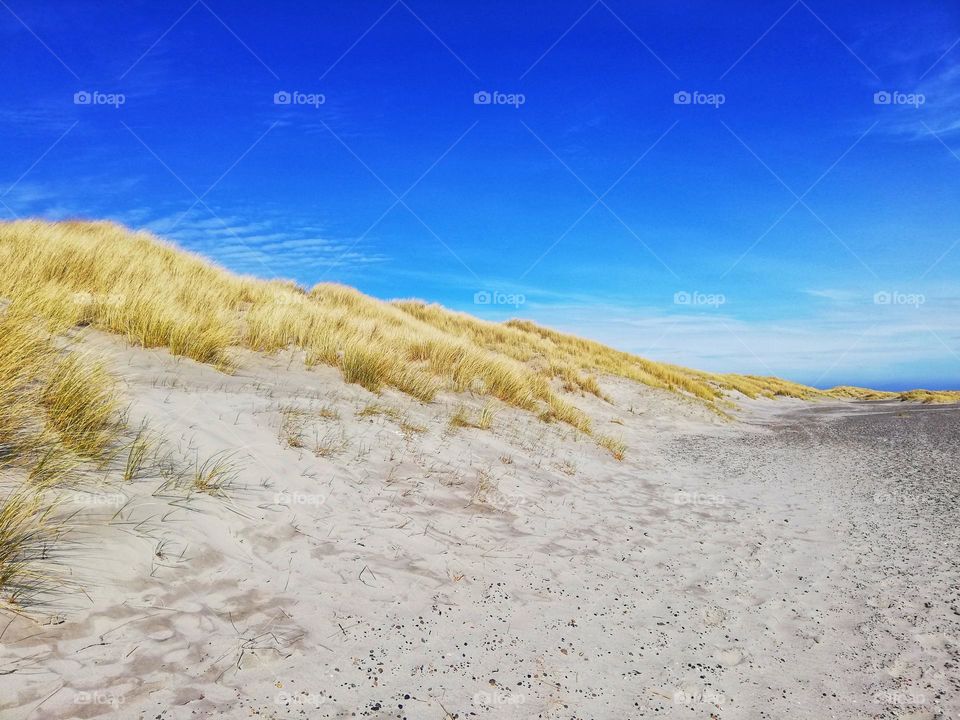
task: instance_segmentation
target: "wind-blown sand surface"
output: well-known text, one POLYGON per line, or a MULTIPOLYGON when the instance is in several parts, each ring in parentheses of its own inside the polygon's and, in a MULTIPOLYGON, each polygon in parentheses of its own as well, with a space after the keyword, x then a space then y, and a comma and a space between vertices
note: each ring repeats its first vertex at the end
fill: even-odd
POLYGON ((229 450, 238 474, 221 497, 176 495, 154 474, 80 499, 110 522, 93 522, 69 551, 76 591, 42 624, 10 614, 0 624, 0 718, 327 718, 768 718, 956 717, 960 709, 960 571, 960 407, 905 404, 741 400, 740 421, 728 424, 693 402, 618 379, 601 382, 613 405, 591 396, 576 399, 605 433, 623 437, 629 451, 623 463, 569 428, 501 407, 490 429, 450 428, 447 421, 462 401, 476 413, 485 401, 444 395, 428 406, 389 391, 378 396, 344 383, 332 367, 305 371, 297 356, 246 357, 234 375, 92 333, 87 341, 114 359, 112 369, 125 382, 132 426, 143 420, 164 440, 166 457, 195 463, 229 450))

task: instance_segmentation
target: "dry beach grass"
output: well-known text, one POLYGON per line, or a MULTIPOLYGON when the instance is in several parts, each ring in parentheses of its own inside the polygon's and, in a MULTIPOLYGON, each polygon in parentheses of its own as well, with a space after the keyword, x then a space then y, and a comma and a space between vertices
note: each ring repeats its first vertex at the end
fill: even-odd
MULTIPOLYGON (((776 378, 707 373, 655 362, 518 320, 499 325, 417 301, 381 302, 340 285, 322 284, 308 290, 288 281, 267 281, 235 275, 142 232, 133 232, 112 223, 20 221, 0 224, 0 257, 6 270, 0 282, 0 295, 25 311, 46 319, 54 330, 85 324, 119 334, 144 347, 168 347, 173 353, 228 369, 232 364, 230 348, 241 347, 268 352, 295 346, 307 352, 307 362, 339 366, 345 380, 375 390, 388 385, 427 402, 441 389, 475 390, 524 409, 549 409, 563 422, 588 431, 590 421, 551 390, 551 381, 559 380, 564 390, 600 394, 597 373, 615 375, 715 403, 725 391, 737 390, 751 398, 761 396, 817 397, 872 392, 850 387, 827 393, 776 378)), ((894 397, 892 393, 873 393, 877 397, 894 397)))

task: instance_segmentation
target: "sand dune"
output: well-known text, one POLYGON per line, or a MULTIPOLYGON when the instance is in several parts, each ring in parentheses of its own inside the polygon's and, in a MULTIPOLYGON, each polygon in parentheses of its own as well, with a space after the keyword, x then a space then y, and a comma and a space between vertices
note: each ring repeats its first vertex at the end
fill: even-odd
POLYGON ((498 325, 417 301, 383 302, 344 287, 244 279, 156 240, 108 223, 0 223, 0 450, 0 717, 7 718, 318 718, 949 717, 958 712, 958 406, 956 393, 883 393, 850 386, 823 391, 776 378, 707 373, 648 360, 518 320, 498 325))
POLYGON ((90 498, 72 497, 88 518, 69 551, 70 580, 84 589, 38 620, 8 613, 0 649, 0 709, 5 718, 124 717, 624 718, 629 717, 946 717, 960 710, 957 665, 957 408, 905 404, 740 400, 740 423, 727 423, 702 406, 621 378, 600 381, 609 403, 588 394, 577 401, 598 426, 622 437, 631 450, 622 463, 566 424, 547 424, 521 410, 500 406, 489 430, 449 425, 459 404, 475 419, 487 401, 447 392, 428 405, 388 389, 379 395, 343 382, 335 368, 306 370, 297 354, 245 355, 232 375, 161 350, 133 349, 117 338, 86 329, 81 344, 108 358, 130 407, 129 426, 144 422, 163 441, 132 482, 101 484, 90 498), (214 493, 177 488, 162 467, 194 468, 218 457, 230 468, 214 493))

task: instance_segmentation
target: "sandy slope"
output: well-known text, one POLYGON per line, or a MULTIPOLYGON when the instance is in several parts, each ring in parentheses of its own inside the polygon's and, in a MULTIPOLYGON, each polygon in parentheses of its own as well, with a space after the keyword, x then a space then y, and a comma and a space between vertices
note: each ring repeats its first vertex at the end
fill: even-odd
POLYGON ((615 403, 578 398, 607 434, 622 435, 631 450, 623 463, 568 429, 504 408, 489 431, 447 428, 457 397, 425 406, 390 392, 376 398, 325 368, 306 372, 297 358, 248 358, 232 377, 167 354, 126 348, 112 338, 94 336, 90 342, 106 347, 126 384, 133 426, 143 419, 167 439, 167 456, 186 463, 230 449, 240 470, 226 498, 177 498, 154 473, 121 488, 105 488, 86 514, 96 515, 70 551, 76 578, 87 594, 73 594, 53 620, 41 626, 11 615, 0 623, 0 718, 122 717, 621 718, 664 716, 683 718, 955 717, 960 710, 958 560, 958 409, 835 403, 813 407, 794 401, 744 403, 743 423, 725 424, 699 407, 621 380, 603 384, 615 403), (281 409, 297 407, 300 443, 293 448, 283 439, 281 409), (400 410, 398 418, 356 416, 371 401, 400 410))

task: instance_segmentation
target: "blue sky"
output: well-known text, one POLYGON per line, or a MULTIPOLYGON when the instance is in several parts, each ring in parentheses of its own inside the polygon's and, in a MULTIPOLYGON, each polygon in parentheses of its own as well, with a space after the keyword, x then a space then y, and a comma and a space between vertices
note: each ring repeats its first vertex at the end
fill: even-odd
POLYGON ((655 358, 712 370, 775 374, 823 386, 847 382, 884 388, 960 386, 960 7, 939 3, 729 2, 630 3, 623 0, 465 3, 413 0, 343 3, 262 3, 204 0, 162 3, 0 0, 1 72, 0 217, 107 217, 157 233, 242 273, 348 283, 380 298, 419 297, 492 319, 525 317, 655 358))

